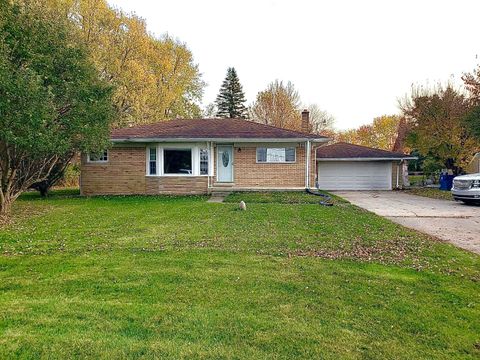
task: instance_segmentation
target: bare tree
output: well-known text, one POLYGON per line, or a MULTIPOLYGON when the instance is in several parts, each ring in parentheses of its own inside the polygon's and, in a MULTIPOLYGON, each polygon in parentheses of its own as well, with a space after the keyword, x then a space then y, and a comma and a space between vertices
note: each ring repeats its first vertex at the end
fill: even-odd
POLYGON ((269 84, 266 90, 262 91, 257 94, 256 100, 250 109, 250 118, 254 121, 283 128, 298 130, 301 126, 301 117, 299 109, 301 104, 299 95, 292 82, 283 83, 283 81, 276 80, 269 84))
POLYGON ((310 130, 309 132, 317 134, 329 133, 333 131, 334 121, 335 123, 335 118, 330 114, 326 111, 322 110, 317 104, 311 104, 306 107, 310 113, 310 130))
POLYGON ((218 109, 215 103, 211 103, 207 105, 206 106, 202 112, 202 116, 205 118, 216 118, 217 116, 218 109))

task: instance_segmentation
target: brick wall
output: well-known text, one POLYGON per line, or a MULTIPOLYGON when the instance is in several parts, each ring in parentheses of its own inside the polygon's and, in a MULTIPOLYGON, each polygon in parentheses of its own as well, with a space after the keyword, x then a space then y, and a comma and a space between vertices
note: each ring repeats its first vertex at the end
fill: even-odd
POLYGON ((234 149, 234 181, 235 187, 242 187, 301 188, 305 187, 305 148, 297 146, 296 151, 296 163, 256 163, 256 146, 236 146, 234 149))
POLYGON ((82 195, 117 194, 145 194, 146 151, 145 147, 117 147, 109 150, 107 163, 87 163, 85 153, 81 158, 81 167, 80 186, 82 195))
POLYGON ((205 176, 167 176, 158 177, 148 176, 146 179, 146 188, 145 192, 150 195, 157 194, 168 194, 195 195, 208 193, 208 178, 205 176))
POLYGON ((158 194, 203 194, 207 192, 207 186, 208 180, 206 176, 191 177, 183 176, 154 177, 145 175, 146 171, 146 147, 116 147, 109 150, 107 163, 88 163, 86 155, 82 155, 81 160, 81 178, 80 183, 82 195, 114 195, 147 194, 151 195, 158 194))
MULTIPOLYGON (((109 158, 107 163, 87 163, 85 154, 81 158, 81 176, 80 185, 82 195, 125 194, 200 194, 208 192, 208 178, 204 176, 170 176, 162 177, 146 176, 146 147, 137 145, 130 147, 125 146, 109 149, 109 158)), ((305 188, 305 149, 303 144, 296 146, 296 163, 256 163, 256 148, 259 144, 254 145, 250 144, 241 145, 237 144, 234 148, 234 187, 251 188, 305 188)), ((310 184, 314 188, 315 168, 315 161, 314 150, 312 148, 310 184)), ((214 155, 212 160, 216 166, 214 155)), ((215 174, 211 181, 215 182, 215 174)))

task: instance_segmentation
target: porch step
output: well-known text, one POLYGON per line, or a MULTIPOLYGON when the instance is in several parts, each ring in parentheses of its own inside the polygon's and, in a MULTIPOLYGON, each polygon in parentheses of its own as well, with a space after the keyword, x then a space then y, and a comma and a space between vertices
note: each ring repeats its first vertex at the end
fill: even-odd
POLYGON ((235 184, 233 183, 228 183, 214 182, 213 185, 214 188, 229 188, 234 187, 235 184))
POLYGON ((206 201, 209 203, 223 203, 223 202, 225 198, 226 197, 222 196, 213 195, 206 201))
POLYGON ((214 197, 226 197, 231 194, 231 191, 219 190, 212 190, 211 192, 211 196, 214 197))
POLYGON ((228 189, 220 189, 216 188, 218 189, 212 189, 210 195, 210 199, 206 202, 215 203, 223 203, 224 199, 229 195, 231 194, 231 191, 228 191, 228 189))

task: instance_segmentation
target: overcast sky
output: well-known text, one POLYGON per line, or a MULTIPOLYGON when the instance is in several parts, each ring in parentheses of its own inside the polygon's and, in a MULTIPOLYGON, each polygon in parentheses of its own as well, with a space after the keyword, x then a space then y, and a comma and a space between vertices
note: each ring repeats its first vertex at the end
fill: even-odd
POLYGON ((185 43, 190 48, 207 84, 203 100, 203 105, 214 101, 228 66, 236 67, 249 104, 255 99, 255 95, 275 79, 293 82, 305 103, 316 103, 336 118, 336 127, 342 129, 355 127, 370 122, 376 116, 398 112, 397 99, 408 92, 412 84, 424 84, 450 80, 460 83, 460 74, 473 70, 479 61, 480 47, 480 26, 477 18, 480 13, 480 0, 388 0, 378 1, 250 0, 235 1, 221 0, 178 0, 170 1, 136 0, 109 0, 109 3, 128 12, 134 12, 146 19, 148 30, 157 36, 167 33, 185 43))

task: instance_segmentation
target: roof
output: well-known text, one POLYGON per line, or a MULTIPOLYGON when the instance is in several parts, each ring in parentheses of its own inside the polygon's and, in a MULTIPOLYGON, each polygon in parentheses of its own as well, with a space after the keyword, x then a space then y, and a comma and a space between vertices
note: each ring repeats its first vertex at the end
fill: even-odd
POLYGON ((394 160, 403 159, 414 159, 415 157, 401 153, 388 151, 369 147, 342 142, 322 146, 317 149, 316 155, 317 159, 346 159, 353 159, 351 160, 360 159, 394 160))
POLYGON ((162 121, 151 124, 113 130, 110 137, 114 141, 138 141, 178 139, 189 140, 229 139, 233 140, 238 139, 306 139, 326 141, 327 137, 290 130, 262 124, 242 119, 174 119, 176 120, 162 121))

